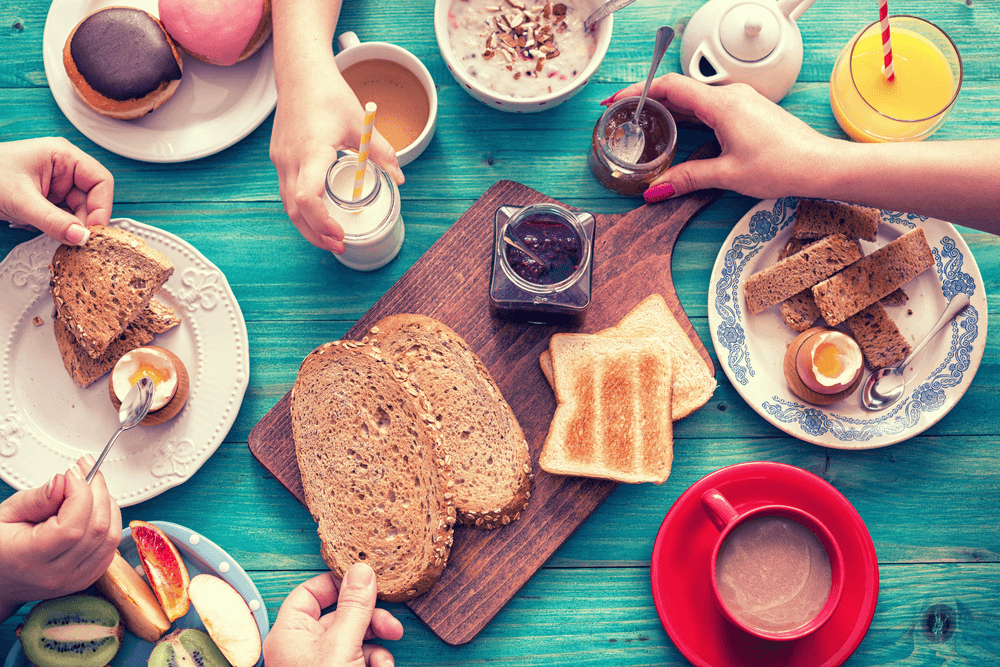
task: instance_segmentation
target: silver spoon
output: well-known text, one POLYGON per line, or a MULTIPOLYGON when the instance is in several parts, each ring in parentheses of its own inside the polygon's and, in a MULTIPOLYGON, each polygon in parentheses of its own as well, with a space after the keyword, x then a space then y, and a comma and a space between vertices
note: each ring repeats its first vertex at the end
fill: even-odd
POLYGON ((153 399, 154 391, 154 383, 149 377, 143 377, 131 387, 119 409, 120 427, 111 438, 97 459, 94 465, 87 475, 85 479, 88 484, 92 481, 104 459, 117 439, 124 431, 132 428, 140 423, 144 419, 148 412, 153 399))
POLYGON ((870 411, 878 411, 888 408, 902 396, 905 385, 903 374, 907 367, 930 340, 962 310, 970 303, 969 297, 962 292, 953 297, 939 319, 929 332, 903 361, 893 366, 886 367, 872 373, 867 379, 863 387, 861 401, 864 408, 870 411))
POLYGON ((508 244, 522 252, 534 261, 547 269, 551 267, 516 236, 512 231, 510 226, 506 224, 501 238, 508 244))
POLYGON ((610 0, 601 6, 585 19, 584 24, 585 30, 589 30, 591 26, 600 21, 612 13, 632 3, 635 0, 610 0))
POLYGON ((652 62, 643 91, 635 110, 632 120, 624 123, 618 127, 610 139, 610 148, 612 153, 628 163, 635 164, 642 154, 645 143, 645 135, 639 122, 641 111, 657 69, 663 56, 674 36, 674 30, 668 26, 662 26, 657 32, 652 62))

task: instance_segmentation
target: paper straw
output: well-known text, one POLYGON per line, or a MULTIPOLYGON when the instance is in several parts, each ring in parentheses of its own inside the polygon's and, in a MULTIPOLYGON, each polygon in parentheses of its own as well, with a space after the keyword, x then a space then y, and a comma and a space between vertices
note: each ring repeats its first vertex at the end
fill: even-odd
POLYGON ((372 135, 377 106, 374 102, 368 102, 365 107, 364 125, 360 143, 357 167, 352 198, 352 201, 356 201, 361 197, 369 154, 369 146, 372 135))
POLYGON ((890 27, 888 16, 887 0, 879 0, 879 13, 884 59, 884 66, 883 71, 888 81, 894 80, 894 72, 892 58, 890 27))

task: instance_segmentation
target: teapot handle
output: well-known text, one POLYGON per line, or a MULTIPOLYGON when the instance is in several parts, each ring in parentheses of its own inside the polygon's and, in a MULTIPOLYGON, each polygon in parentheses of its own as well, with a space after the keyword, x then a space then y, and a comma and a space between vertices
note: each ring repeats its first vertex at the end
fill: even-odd
POLYGON ((688 75, 692 78, 703 83, 710 84, 724 84, 730 82, 730 75, 717 64, 717 59, 713 59, 709 57, 710 53, 704 44, 700 44, 695 50, 688 64, 688 75), (701 72, 700 64, 703 59, 711 66, 715 73, 711 75, 706 75, 701 72))
POLYGON ((811 7, 815 0, 778 0, 778 11, 786 16, 793 22, 797 21, 806 10, 811 7))

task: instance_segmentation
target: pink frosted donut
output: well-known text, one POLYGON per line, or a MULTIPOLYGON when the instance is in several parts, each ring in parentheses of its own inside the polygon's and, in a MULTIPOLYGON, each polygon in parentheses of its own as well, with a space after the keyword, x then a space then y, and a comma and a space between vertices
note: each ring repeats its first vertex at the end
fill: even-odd
POLYGON ((271 36, 271 0, 158 0, 158 11, 160 20, 175 43, 192 56, 209 63, 219 65, 232 65, 251 56, 271 36))

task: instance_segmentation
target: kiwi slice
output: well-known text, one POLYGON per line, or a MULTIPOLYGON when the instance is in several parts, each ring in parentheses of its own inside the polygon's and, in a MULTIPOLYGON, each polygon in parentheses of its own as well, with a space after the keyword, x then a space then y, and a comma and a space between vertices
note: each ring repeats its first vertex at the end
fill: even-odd
POLYGON ((176 630, 163 638, 155 646, 148 660, 148 667, 180 667, 191 665, 198 667, 231 667, 230 663, 225 657, 211 638, 203 631, 189 628, 176 630))
POLYGON ((124 633, 120 615, 114 606, 104 599, 89 595, 78 594, 61 597, 41 602, 34 606, 21 627, 19 635, 25 655, 30 662, 38 667, 103 667, 109 664, 120 648, 124 633))

